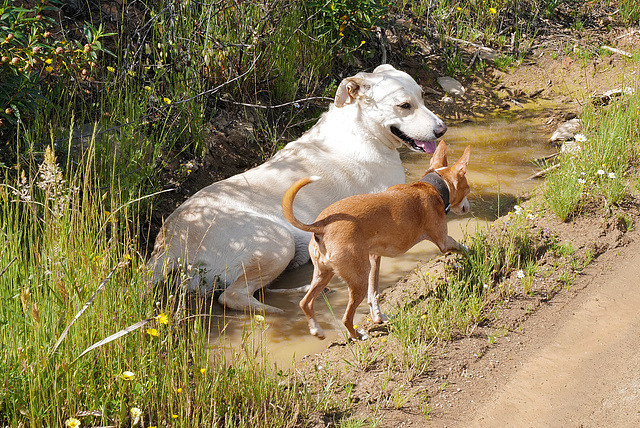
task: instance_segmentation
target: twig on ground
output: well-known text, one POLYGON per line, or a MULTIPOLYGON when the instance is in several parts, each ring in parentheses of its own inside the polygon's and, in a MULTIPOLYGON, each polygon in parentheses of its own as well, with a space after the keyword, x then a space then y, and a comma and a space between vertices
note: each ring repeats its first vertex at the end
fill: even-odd
POLYGON ((450 41, 454 41, 454 42, 471 46, 477 49, 482 51, 494 53, 496 51, 492 49, 479 44, 456 38, 449 36, 445 36, 445 39, 450 41))
POLYGON ((615 48, 606 45, 602 45, 601 48, 607 50, 616 54, 622 55, 627 57, 632 58, 632 54, 631 54, 628 52, 615 48))
POLYGON ((545 169, 534 174, 527 179, 530 179, 528 180, 542 177, 553 170, 559 167, 560 166, 559 162, 558 164, 555 164, 545 169))

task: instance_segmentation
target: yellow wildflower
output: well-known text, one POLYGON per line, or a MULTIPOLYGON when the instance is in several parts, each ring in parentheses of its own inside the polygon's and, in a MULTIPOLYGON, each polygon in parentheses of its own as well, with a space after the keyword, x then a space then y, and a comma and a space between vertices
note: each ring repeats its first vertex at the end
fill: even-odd
POLYGON ((168 314, 162 313, 155 317, 159 324, 168 324, 169 320, 168 314))
POLYGON ((497 10, 496 9, 492 7, 493 8, 489 8, 490 13, 493 14, 497 14, 497 10))
POLYGON ((109 72, 113 73, 115 72, 115 68, 111 66, 108 66, 106 67, 109 72))
POLYGON ((200 371, 200 373, 204 375, 206 372, 206 368, 201 368, 200 371))
POLYGON ((65 422, 65 426, 71 428, 78 428, 81 426, 81 422, 77 419, 73 418, 68 418, 65 422))
POLYGON ((129 381, 134 379, 135 377, 135 373, 130 371, 124 371, 121 375, 122 379, 125 380, 129 381))
POLYGON ((158 337, 159 335, 159 333, 157 329, 153 328, 150 328, 146 330, 147 334, 148 334, 153 337, 158 337))
POLYGON ((172 100, 170 98, 164 97, 163 100, 166 105, 167 103, 167 105, 172 103, 172 100))

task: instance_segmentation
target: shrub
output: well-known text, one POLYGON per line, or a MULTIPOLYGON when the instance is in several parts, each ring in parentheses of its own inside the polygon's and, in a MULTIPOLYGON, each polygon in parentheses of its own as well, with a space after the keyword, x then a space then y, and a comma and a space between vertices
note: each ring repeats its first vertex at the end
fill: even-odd
POLYGON ((47 99, 41 85, 62 81, 89 79, 98 66, 99 53, 104 51, 100 38, 111 35, 103 32, 101 27, 95 28, 89 24, 85 24, 84 29, 85 43, 78 40, 67 41, 56 38, 53 32, 54 20, 46 14, 56 9, 50 6, 39 6, 31 8, 17 7, 9 0, 4 0, 0 12, 0 80, 3 84, 0 88, 0 136, 7 137, 13 134, 20 123, 28 121, 47 99))

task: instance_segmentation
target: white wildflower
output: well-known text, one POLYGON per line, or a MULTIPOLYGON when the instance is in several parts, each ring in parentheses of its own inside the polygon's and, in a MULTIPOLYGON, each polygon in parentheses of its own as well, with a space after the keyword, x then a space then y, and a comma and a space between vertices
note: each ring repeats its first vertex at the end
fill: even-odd
POLYGON ((133 426, 137 425, 140 421, 142 415, 142 411, 140 408, 134 407, 130 409, 130 413, 132 418, 132 426, 133 426))
POLYGON ((616 177, 615 173, 614 172, 610 172, 608 175, 609 178, 611 179, 615 179, 616 177))
POLYGON ((597 174, 600 175, 604 175, 605 173, 605 171, 601 169, 599 169, 598 171, 597 169, 597 174))
POLYGON ((587 137, 583 134, 579 133, 574 136, 574 140, 578 142, 585 142, 587 141, 587 137))
POLYGON ((525 274, 523 270, 518 270, 516 273, 517 278, 521 279, 525 278, 525 274))

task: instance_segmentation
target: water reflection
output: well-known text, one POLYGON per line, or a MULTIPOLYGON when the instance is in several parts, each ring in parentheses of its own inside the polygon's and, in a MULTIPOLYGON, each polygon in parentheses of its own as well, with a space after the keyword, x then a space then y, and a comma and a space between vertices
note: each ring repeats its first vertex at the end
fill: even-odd
MULTIPOLYGON (((447 143, 450 161, 456 161, 467 145, 473 146, 467 176, 471 189, 471 213, 463 218, 449 214, 449 234, 456 239, 461 239, 467 234, 474 234, 477 228, 484 227, 501 215, 506 214, 521 197, 533 189, 537 183, 527 179, 537 171, 531 160, 551 154, 554 150, 546 142, 546 136, 536 123, 522 120, 498 120, 475 123, 452 124, 444 138, 447 143)), ((309 334, 304 316, 298 306, 301 295, 278 295, 266 292, 264 298, 266 302, 284 310, 286 314, 278 316, 268 315, 264 322, 256 322, 233 310, 223 316, 215 317, 211 333, 213 346, 236 347, 244 340, 263 341, 272 360, 282 365, 288 365, 306 355, 322 351, 331 342, 344 334, 341 318, 345 308, 348 294, 346 285, 337 277, 330 282, 331 292, 323 298, 318 298, 316 302, 317 317, 327 335, 327 340, 321 341, 309 334), (252 321, 256 327, 254 334, 250 333, 252 321)), ((395 283, 422 262, 438 255, 439 251, 433 243, 425 241, 415 246, 403 256, 393 259, 383 258, 381 264, 380 285, 381 290, 395 283)), ((402 153, 402 159, 406 169, 407 182, 415 181, 422 176, 429 163, 429 156, 412 152, 402 153)), ((310 283, 313 265, 309 264, 297 270, 285 273, 272 287, 277 288, 291 288, 310 283)), ((368 315, 368 307, 364 302, 357 311, 356 322, 368 315)), ((222 316, 222 309, 216 303, 210 310, 222 316)))

